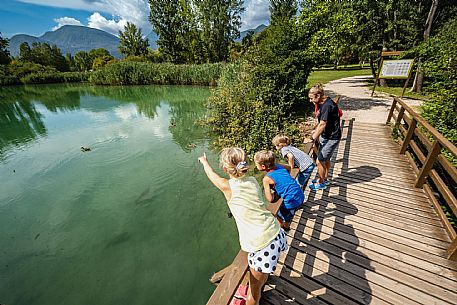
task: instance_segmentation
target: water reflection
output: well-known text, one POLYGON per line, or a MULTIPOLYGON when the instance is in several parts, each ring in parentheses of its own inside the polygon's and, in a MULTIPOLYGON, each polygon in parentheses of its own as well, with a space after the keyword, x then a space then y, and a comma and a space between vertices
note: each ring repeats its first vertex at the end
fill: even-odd
POLYGON ((110 112, 116 107, 128 104, 133 104, 139 114, 151 119, 156 118, 161 105, 169 105, 171 118, 169 124, 169 129, 174 141, 185 151, 191 150, 204 136, 205 130, 195 122, 204 115, 206 110, 203 102, 210 93, 206 88, 190 87, 155 86, 121 87, 99 87, 75 85, 47 85, 42 86, 7 87, 0 89, 0 127, 2 131, 0 135, 0 160, 4 160, 8 149, 15 147, 19 147, 47 134, 46 125, 43 121, 43 112, 36 108, 41 104, 48 111, 52 113, 77 111, 84 110, 94 113, 110 112))
POLYGON ((187 87, 102 87, 55 85, 0 88, 0 125, 1 153, 4 159, 0 161, 0 270, 0 303, 23 305, 94 304, 103 305, 118 304, 203 304, 214 289, 207 280, 210 275, 230 263, 239 248, 234 221, 227 218, 223 195, 209 185, 205 174, 196 160, 205 151, 213 163, 217 157, 208 147, 205 130, 195 122, 206 115, 204 102, 210 92, 207 88, 187 87), (81 152, 80 146, 92 148, 90 152, 81 152), (176 295, 176 287, 180 287, 180 293, 176 295))

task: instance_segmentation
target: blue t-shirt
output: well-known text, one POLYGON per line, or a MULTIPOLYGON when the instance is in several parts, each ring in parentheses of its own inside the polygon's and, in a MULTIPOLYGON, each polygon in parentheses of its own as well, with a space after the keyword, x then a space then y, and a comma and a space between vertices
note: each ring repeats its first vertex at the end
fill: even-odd
POLYGON ((269 171, 266 175, 272 179, 275 183, 274 187, 276 191, 283 199, 284 206, 288 209, 293 209, 299 207, 303 203, 304 199, 304 194, 301 188, 297 182, 283 166, 277 164, 273 170, 269 171))
POLYGON ((329 98, 327 98, 325 102, 319 106, 318 121, 326 121, 326 125, 324 130, 321 136, 326 139, 333 140, 337 140, 341 139, 341 132, 339 110, 338 106, 329 98))

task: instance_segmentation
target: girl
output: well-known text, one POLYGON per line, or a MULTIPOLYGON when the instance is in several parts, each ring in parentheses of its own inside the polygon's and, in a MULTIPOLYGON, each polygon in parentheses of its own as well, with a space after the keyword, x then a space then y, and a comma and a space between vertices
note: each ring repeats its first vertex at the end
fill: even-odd
POLYGON ((239 304, 258 305, 261 295, 261 290, 271 272, 275 271, 280 252, 287 250, 287 245, 284 232, 280 227, 274 216, 267 209, 267 203, 263 200, 262 191, 258 183, 254 177, 247 177, 248 166, 245 152, 240 148, 233 147, 224 149, 220 156, 220 164, 224 171, 231 179, 226 179, 216 174, 208 162, 205 154, 197 159, 203 166, 205 172, 209 179, 224 195, 230 210, 235 220, 238 229, 240 245, 242 250, 248 252, 248 262, 250 270, 249 286, 246 299, 246 303, 242 302, 239 304))

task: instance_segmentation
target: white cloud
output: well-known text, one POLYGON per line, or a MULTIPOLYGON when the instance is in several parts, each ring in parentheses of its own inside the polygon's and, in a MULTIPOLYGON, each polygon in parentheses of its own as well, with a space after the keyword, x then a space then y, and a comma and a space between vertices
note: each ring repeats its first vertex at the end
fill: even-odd
POLYGON ((107 19, 97 12, 93 13, 88 19, 88 27, 99 29, 115 35, 118 35, 120 30, 124 30, 123 29, 127 22, 127 20, 122 18, 118 20, 112 19, 107 19))
POLYGON ((68 17, 60 17, 62 18, 57 18, 53 20, 59 24, 51 29, 54 31, 65 25, 77 25, 82 26, 81 22, 78 20, 74 18, 68 17))
POLYGON ((245 11, 241 18, 242 22, 241 30, 243 31, 249 29, 255 29, 258 25, 263 24, 268 25, 269 23, 270 12, 269 9, 269 0, 251 0, 250 2, 246 1, 245 11))
POLYGON ((58 0, 17 0, 20 2, 34 4, 38 5, 56 7, 63 8, 78 9, 91 11, 96 10, 101 10, 100 5, 100 3, 96 1, 74 0, 64 0, 66 1, 58 0))
POLYGON ((107 31, 118 36, 118 31, 122 29, 127 21, 133 23, 137 26, 142 29, 143 34, 146 35, 152 30, 152 25, 150 24, 148 19, 150 10, 148 0, 64 0, 18 0, 22 2, 46 6, 84 10, 94 13, 88 18, 89 24, 87 26, 107 31), (110 18, 105 18, 99 12, 107 14, 113 16, 110 18))

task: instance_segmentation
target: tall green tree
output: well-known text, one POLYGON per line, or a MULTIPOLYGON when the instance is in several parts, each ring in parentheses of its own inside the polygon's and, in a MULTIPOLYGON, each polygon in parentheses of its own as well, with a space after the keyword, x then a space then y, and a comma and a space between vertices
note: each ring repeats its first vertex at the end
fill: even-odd
POLYGON ((280 23, 284 21, 285 20, 289 20, 293 18, 297 13, 297 1, 295 0, 270 0, 270 8, 269 6, 270 14, 270 23, 273 24, 280 23))
POLYGON ((69 71, 69 65, 66 59, 62 54, 59 48, 55 45, 51 45, 47 43, 43 42, 34 42, 31 47, 25 42, 20 45, 20 52, 19 59, 25 62, 29 62, 55 68, 59 71, 69 71))
POLYGON ((9 43, 9 40, 5 38, 4 39, 1 33, 0 34, 0 65, 5 65, 9 63, 11 61, 10 54, 7 48, 9 43))
POLYGON ((190 36, 189 32, 194 22, 193 17, 193 13, 189 13, 191 9, 190 1, 186 0, 149 0, 150 10, 149 20, 152 25, 154 30, 159 37, 157 43, 164 58, 169 61, 175 63, 185 63, 188 51, 188 43, 186 43, 186 37, 190 36))
POLYGON ((88 71, 91 69, 93 64, 93 60, 89 54, 90 53, 88 53, 84 51, 79 51, 75 54, 74 58, 74 62, 76 67, 78 71, 83 71, 81 72, 88 71))
POLYGON ((239 29, 241 25, 241 14, 244 10, 244 1, 240 0, 194 0, 198 23, 201 30, 201 37, 209 62, 215 62, 226 61, 228 57, 230 43, 240 36, 239 29))
POLYGON ((137 28, 135 24, 128 22, 127 23, 124 28, 124 31, 119 31, 119 36, 120 44, 119 49, 120 53, 129 56, 140 56, 147 55, 149 43, 147 39, 143 38, 141 29, 137 28))

